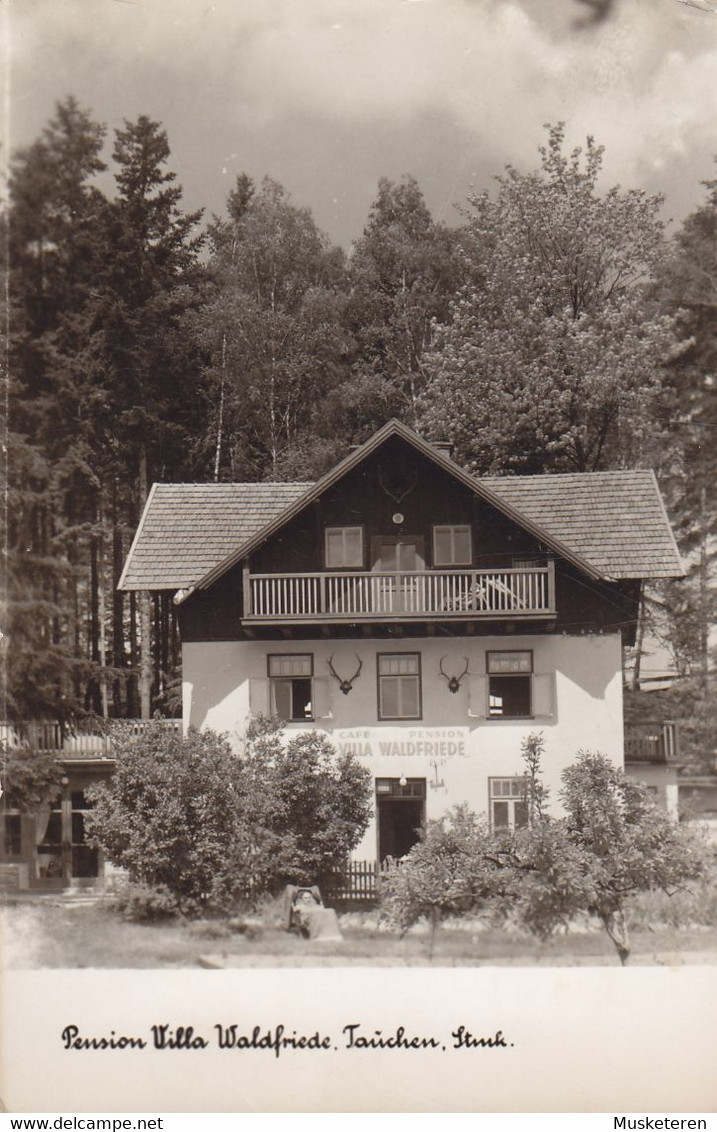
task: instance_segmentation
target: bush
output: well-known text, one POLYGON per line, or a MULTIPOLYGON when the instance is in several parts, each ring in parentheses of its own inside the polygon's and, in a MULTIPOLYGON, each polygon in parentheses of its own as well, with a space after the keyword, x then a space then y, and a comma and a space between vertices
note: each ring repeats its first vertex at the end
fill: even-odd
POLYGON ((232 910, 237 904, 283 888, 286 883, 314 881, 323 873, 337 867, 359 840, 370 818, 370 777, 351 756, 338 757, 324 736, 303 732, 286 741, 277 722, 259 720, 249 730, 242 757, 234 753, 225 738, 210 731, 191 731, 185 739, 155 723, 138 735, 119 725, 112 740, 118 768, 109 783, 90 788, 94 809, 88 817, 88 831, 112 863, 126 869, 131 886, 126 906, 138 914, 145 907, 148 913, 178 911, 190 917, 232 910))
POLYGON ((164 884, 154 888, 148 885, 127 883, 116 894, 110 902, 110 906, 121 913, 126 919, 141 922, 155 922, 174 918, 179 912, 179 900, 164 884))

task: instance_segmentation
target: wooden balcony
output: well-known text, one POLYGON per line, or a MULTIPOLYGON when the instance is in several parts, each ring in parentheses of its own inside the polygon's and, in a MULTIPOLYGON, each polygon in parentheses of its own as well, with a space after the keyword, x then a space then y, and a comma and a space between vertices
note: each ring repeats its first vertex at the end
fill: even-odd
MULTIPOLYGON (((128 720, 104 721, 111 725, 103 733, 87 724, 62 727, 55 721, 40 721, 0 722, 0 750, 3 746, 15 750, 28 748, 41 752, 55 754, 64 761, 89 760, 112 758, 112 725, 121 725, 134 736, 139 736, 157 721, 128 720)), ((182 727, 181 720, 167 719, 159 721, 163 726, 180 734, 182 727)))
POLYGON ((624 738, 624 756, 626 762, 671 763, 679 759, 679 735, 678 724, 671 722, 654 722, 656 723, 626 724, 624 738))
POLYGON ((551 560, 545 567, 518 568, 499 570, 442 570, 415 572, 330 572, 295 574, 251 574, 246 570, 244 577, 244 621, 294 623, 311 622, 413 620, 458 620, 482 618, 543 618, 556 616, 554 564, 551 560))

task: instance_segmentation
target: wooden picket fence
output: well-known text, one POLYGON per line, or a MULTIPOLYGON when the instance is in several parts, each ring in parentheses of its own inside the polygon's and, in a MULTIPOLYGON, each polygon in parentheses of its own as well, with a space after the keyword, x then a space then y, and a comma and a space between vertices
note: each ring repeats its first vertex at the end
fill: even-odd
POLYGON ((332 906, 358 905, 365 907, 375 904, 378 900, 380 880, 382 873, 379 863, 375 861, 356 860, 347 862, 342 870, 330 873, 323 879, 322 894, 325 902, 332 906))

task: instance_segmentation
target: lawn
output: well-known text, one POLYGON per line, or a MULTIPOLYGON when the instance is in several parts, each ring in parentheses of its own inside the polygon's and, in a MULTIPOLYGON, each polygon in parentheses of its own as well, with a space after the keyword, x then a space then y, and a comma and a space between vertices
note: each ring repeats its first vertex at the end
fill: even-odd
MULTIPOLYGON (((125 920, 103 902, 68 902, 44 897, 33 901, 9 903, 2 908, 3 965, 13 968, 195 968, 200 965, 236 967, 335 966, 590 966, 619 965, 613 947, 601 931, 563 932, 544 944, 520 933, 487 929, 478 924, 443 926, 437 934, 432 958, 428 932, 417 929, 403 937, 376 926, 375 918, 363 915, 341 916, 343 943, 311 943, 281 929, 273 916, 253 920, 249 931, 237 932, 220 922, 140 924, 125 920)), ((717 927, 693 925, 684 929, 660 923, 651 929, 633 930, 631 964, 717 963, 717 927)))

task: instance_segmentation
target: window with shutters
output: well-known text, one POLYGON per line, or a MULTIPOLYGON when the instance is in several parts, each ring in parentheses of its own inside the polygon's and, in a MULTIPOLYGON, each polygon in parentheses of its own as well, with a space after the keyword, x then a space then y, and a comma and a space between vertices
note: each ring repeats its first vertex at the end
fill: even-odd
POLYGON ((327 569, 362 569, 364 565, 364 552, 363 529, 360 525, 351 527, 339 527, 325 528, 325 564, 327 569))
POLYGON ((487 652, 488 693, 489 701, 488 718, 524 718, 532 716, 532 683, 533 659, 531 650, 517 651, 500 650, 487 652))
POLYGON ((489 778, 490 818, 492 828, 497 831, 506 831, 528 827, 529 822, 529 813, 527 797, 527 786, 525 777, 514 777, 510 778, 489 778))
POLYGON ((380 720, 420 719, 422 715, 420 657, 419 653, 386 653, 378 655, 378 716, 380 720))
POLYGON ((268 659, 268 669, 271 713, 286 721, 310 720, 314 718, 312 696, 313 656, 309 654, 269 654, 268 659))
POLYGON ((471 566, 472 560, 471 529, 469 523, 460 525, 438 525, 433 527, 433 566, 471 566))

